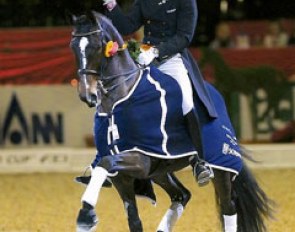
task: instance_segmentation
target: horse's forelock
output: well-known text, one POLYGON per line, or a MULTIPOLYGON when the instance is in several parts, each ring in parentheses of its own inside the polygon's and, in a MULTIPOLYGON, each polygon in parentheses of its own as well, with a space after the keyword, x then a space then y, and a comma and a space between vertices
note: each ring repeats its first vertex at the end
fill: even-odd
POLYGON ((90 14, 84 14, 77 16, 73 16, 72 19, 73 24, 76 33, 86 33, 95 30, 97 30, 97 26, 96 19, 90 14))

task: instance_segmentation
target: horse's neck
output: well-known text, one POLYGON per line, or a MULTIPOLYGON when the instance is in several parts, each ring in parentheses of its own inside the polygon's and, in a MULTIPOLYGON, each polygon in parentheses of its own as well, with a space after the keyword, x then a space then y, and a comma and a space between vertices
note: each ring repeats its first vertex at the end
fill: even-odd
POLYGON ((114 104, 121 99, 127 96, 139 77, 140 71, 137 66, 132 59, 127 56, 122 55, 118 55, 113 57, 111 62, 108 66, 106 74, 111 76, 112 75, 119 75, 118 77, 114 78, 111 82, 107 83, 103 83, 106 88, 110 88, 109 92, 103 95, 101 104, 105 112, 110 113, 112 109, 114 104), (115 86, 114 88, 111 86, 115 86))

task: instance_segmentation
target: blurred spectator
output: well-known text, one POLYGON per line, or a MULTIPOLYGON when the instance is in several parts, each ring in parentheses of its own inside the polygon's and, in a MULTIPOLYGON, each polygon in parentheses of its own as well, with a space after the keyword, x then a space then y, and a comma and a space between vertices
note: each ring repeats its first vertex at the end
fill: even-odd
POLYGON ((288 34, 284 31, 280 22, 281 21, 271 21, 269 24, 267 33, 264 37, 263 42, 264 47, 268 48, 285 47, 288 45, 288 34))
POLYGON ((236 36, 236 44, 235 42, 236 48, 245 49, 249 48, 250 46, 250 39, 248 35, 244 33, 242 33, 236 36))
POLYGON ((225 22, 221 22, 216 26, 215 33, 215 39, 211 42, 210 47, 214 49, 223 48, 231 48, 235 46, 234 42, 231 36, 231 31, 229 25, 225 22))
POLYGON ((257 35, 254 35, 252 41, 251 46, 256 47, 262 47, 263 45, 263 36, 259 34, 255 34, 257 35))

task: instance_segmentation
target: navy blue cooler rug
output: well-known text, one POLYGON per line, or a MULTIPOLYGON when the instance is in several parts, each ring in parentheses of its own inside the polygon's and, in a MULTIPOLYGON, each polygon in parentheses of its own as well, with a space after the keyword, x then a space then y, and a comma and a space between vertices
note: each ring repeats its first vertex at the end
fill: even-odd
POLYGON ((227 112, 225 103, 220 93, 210 84, 206 83, 207 88, 213 101, 218 114, 218 118, 212 119, 210 121, 203 125, 202 130, 203 147, 204 151, 205 159, 211 167, 216 168, 222 170, 229 171, 238 174, 242 168, 241 149, 239 145, 236 137, 234 128, 233 128, 227 112))
MULTIPOLYGON (((177 82, 171 77, 164 74, 154 67, 151 67, 144 70, 140 78, 128 95, 124 98, 114 104, 113 110, 111 115, 97 113, 95 116, 95 125, 94 129, 96 146, 100 156, 111 155, 128 151, 140 151, 145 154, 151 156, 166 159, 174 159, 192 155, 196 153, 188 133, 182 111, 182 95, 181 90, 177 82)), ((219 94, 209 83, 207 87, 218 109, 219 117, 203 125, 202 129, 203 137, 203 143, 206 161, 213 167, 232 172, 237 174, 240 170, 242 165, 239 146, 236 142, 234 131, 229 120, 223 100, 219 94)))

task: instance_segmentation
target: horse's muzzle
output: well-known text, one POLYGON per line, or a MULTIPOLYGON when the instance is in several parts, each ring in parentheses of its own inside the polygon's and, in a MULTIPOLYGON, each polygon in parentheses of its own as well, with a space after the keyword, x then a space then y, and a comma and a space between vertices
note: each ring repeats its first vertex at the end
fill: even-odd
POLYGON ((85 102, 90 108, 98 106, 97 105, 97 96, 94 94, 90 94, 85 96, 79 95, 81 101, 85 102))

